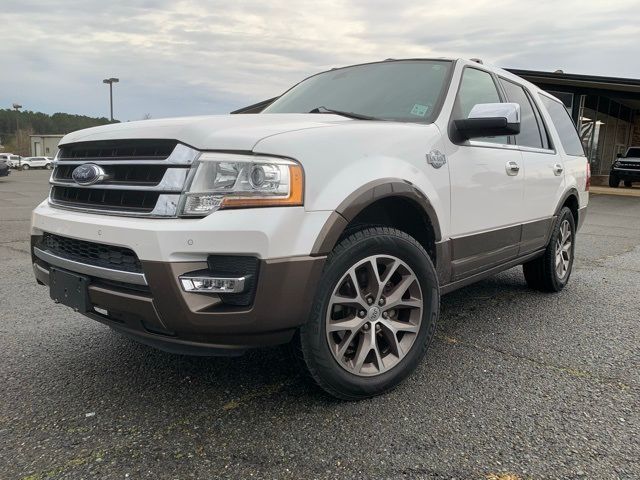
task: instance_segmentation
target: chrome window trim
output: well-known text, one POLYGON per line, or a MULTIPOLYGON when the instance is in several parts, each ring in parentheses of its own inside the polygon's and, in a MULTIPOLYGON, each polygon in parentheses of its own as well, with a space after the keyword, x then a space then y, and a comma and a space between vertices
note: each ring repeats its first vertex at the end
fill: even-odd
MULTIPOLYGON (((58 180, 52 177, 50 184, 56 186, 61 186, 86 189, 130 190, 143 191, 182 192, 189 170, 188 168, 168 168, 165 172, 160 182, 156 185, 137 185, 134 183, 125 184, 117 183, 98 183, 90 185, 80 185, 72 180, 58 180)), ((128 161, 125 165, 132 165, 128 161)))
POLYGON ((472 147, 491 148, 509 150, 527 152, 538 153, 552 155, 556 155, 557 151, 554 149, 541 149, 539 148, 522 146, 514 144, 502 144, 473 140, 469 140, 464 143, 458 144, 458 146, 463 147, 472 147))
POLYGON ((34 246, 33 250, 35 256, 51 265, 58 267, 67 269, 73 272, 92 276, 98 278, 123 282, 132 284, 148 286, 144 273, 129 272, 101 267, 96 266, 71 260, 58 256, 34 246))

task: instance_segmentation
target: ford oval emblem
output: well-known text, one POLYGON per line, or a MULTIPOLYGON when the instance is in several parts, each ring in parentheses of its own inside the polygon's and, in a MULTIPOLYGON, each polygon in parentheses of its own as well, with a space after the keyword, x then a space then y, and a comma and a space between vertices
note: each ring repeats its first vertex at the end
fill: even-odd
POLYGON ((106 176, 105 172, 99 165, 89 163, 80 165, 73 170, 72 177, 75 183, 85 186, 92 185, 104 180, 106 176))

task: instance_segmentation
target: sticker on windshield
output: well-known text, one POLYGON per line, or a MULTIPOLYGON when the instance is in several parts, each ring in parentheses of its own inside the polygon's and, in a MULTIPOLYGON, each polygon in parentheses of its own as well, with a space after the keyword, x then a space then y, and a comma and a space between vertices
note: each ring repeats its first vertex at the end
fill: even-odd
POLYGON ((414 104, 414 105, 410 113, 417 116, 424 117, 427 113, 429 109, 429 107, 425 105, 418 104, 414 104))

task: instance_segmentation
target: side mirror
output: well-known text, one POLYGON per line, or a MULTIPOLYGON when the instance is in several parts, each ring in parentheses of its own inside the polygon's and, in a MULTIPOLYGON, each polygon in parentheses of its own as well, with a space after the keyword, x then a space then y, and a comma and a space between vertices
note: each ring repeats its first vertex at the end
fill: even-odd
POLYGON ((617 153, 616 156, 616 158, 623 158, 623 154, 621 153, 617 153))
POLYGON ((467 119, 461 119, 453 121, 460 136, 467 139, 508 135, 515 135, 520 133, 520 105, 516 103, 488 103, 484 104, 476 104, 472 109, 467 119))

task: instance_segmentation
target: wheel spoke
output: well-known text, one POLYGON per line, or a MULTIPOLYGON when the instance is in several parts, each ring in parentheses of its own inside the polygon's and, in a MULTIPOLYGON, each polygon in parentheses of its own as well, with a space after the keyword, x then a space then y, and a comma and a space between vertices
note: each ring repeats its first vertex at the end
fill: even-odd
POLYGON ((404 277, 388 296, 385 305, 385 310, 388 310, 404 304, 408 307, 415 306, 417 309, 420 305, 420 300, 403 300, 403 297, 409 288, 417 279, 413 274, 411 274, 404 277))
POLYGON ((404 332, 417 333, 419 330, 419 325, 415 325, 411 323, 395 320, 389 319, 385 319, 380 321, 382 325, 395 333, 400 332, 404 332))
POLYGON ((365 318, 354 317, 354 318, 345 319, 343 320, 329 321, 327 325, 327 331, 331 332, 335 332, 348 330, 352 331, 357 330, 362 327, 364 323, 368 320, 365 318))
POLYGON ((365 300, 360 296, 354 298, 350 297, 346 297, 338 294, 333 294, 330 300, 330 307, 337 305, 359 309, 367 310, 368 306, 365 300))
POLYGON ((354 368, 356 372, 360 372, 363 366, 365 360, 369 353, 373 347, 373 328, 368 332, 366 332, 360 336, 359 342, 354 359, 354 368))

